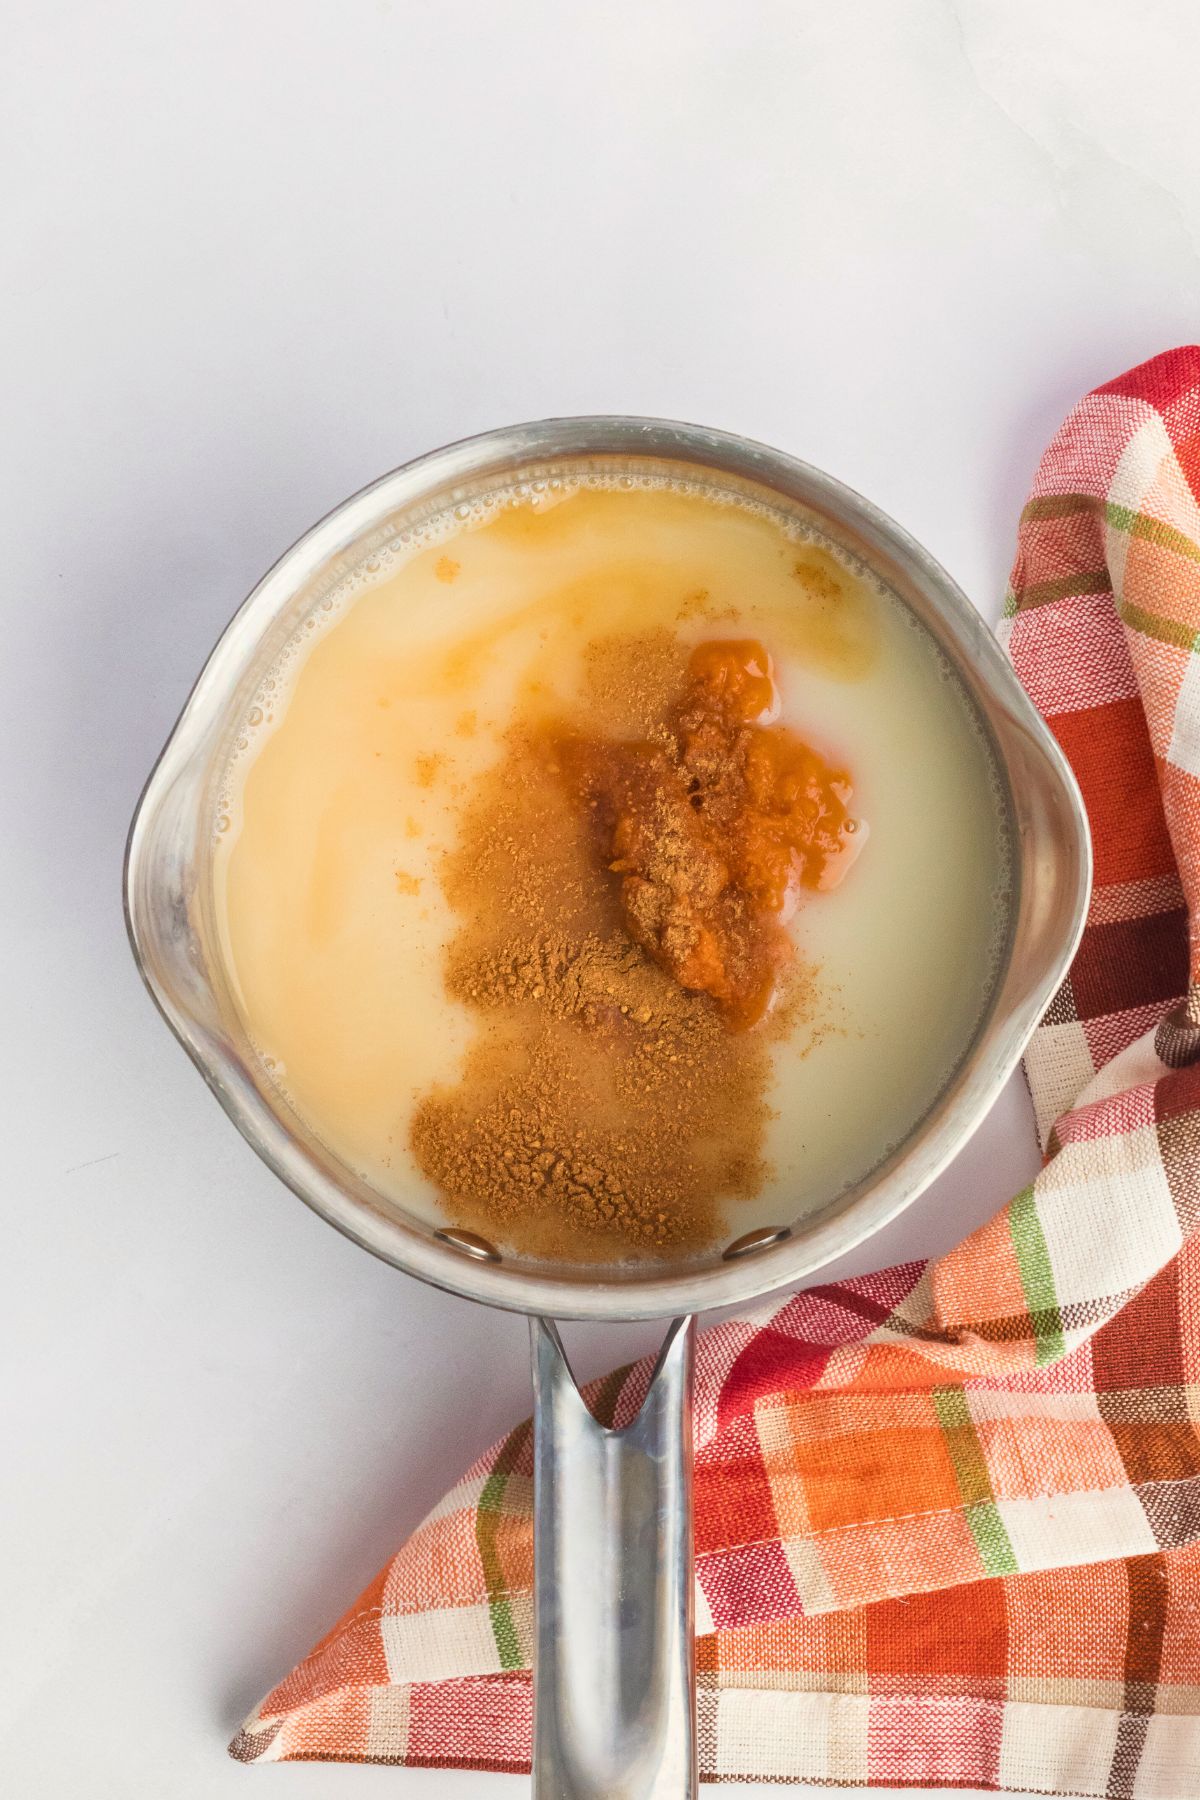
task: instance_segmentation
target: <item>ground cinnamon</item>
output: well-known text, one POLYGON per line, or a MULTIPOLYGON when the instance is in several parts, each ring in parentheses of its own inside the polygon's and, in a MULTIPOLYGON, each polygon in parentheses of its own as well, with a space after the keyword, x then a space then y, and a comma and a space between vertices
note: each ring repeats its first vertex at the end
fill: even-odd
MULTIPOLYGON (((441 871, 446 894, 462 922, 446 957, 448 991, 474 1013, 479 1027, 457 1085, 427 1094, 415 1113, 411 1144, 418 1163, 440 1190, 453 1223, 530 1254, 559 1261, 698 1252, 717 1236, 725 1201, 754 1194, 764 1180, 771 1030, 733 1032, 712 987, 684 985, 666 956, 651 953, 623 893, 629 871, 614 878, 598 851, 596 806, 584 803, 566 743, 618 746, 628 736, 662 759, 679 753, 679 697, 687 688, 687 652, 668 632, 594 643, 588 654, 585 692, 572 735, 530 719, 514 724, 500 760, 467 803, 457 844, 441 871)), ((816 990, 812 971, 794 964, 789 972, 788 1026, 813 1012, 816 990)), ((695 871, 712 846, 687 834, 690 893, 700 893, 695 871)))

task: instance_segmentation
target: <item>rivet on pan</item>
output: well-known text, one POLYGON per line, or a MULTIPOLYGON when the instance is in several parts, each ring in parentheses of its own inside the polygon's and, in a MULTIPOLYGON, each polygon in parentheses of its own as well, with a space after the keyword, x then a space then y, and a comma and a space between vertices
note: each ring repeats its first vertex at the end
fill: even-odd
POLYGON ((439 1229, 434 1233, 435 1237, 463 1254, 480 1261, 498 1262, 502 1260, 500 1252, 486 1239, 469 1231, 450 1229, 439 1229))
POLYGON ((763 1227, 751 1231, 736 1239, 727 1246, 723 1253, 723 1260, 734 1260, 760 1251, 783 1241, 791 1236, 791 1229, 787 1227, 763 1227))

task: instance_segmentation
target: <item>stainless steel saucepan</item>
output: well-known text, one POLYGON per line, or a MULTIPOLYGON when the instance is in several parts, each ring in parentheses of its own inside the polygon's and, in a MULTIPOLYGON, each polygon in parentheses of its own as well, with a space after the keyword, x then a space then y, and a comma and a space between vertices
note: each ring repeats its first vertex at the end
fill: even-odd
POLYGON ((133 952, 153 999, 234 1123, 291 1190, 352 1239, 405 1271, 471 1299, 531 1314, 535 1408, 535 1794, 542 1800, 677 1800, 696 1788, 690 1422, 693 1315, 795 1284, 897 1215, 947 1164, 987 1113, 1066 971, 1083 926, 1090 884, 1090 846, 1081 799, 1065 762, 984 623, 940 565, 870 503, 817 470, 754 442, 688 425, 615 416, 544 421, 494 432, 441 449, 386 476, 335 510, 288 551, 245 601, 213 651, 149 780, 130 829, 124 893, 133 952), (217 951, 211 877, 212 825, 219 781, 255 690, 286 643, 330 589, 382 546, 431 515, 495 489, 564 475, 580 460, 618 472, 671 469, 720 489, 781 501, 872 569, 916 615, 959 671, 1005 771, 1017 865, 1006 959, 987 1016, 938 1100, 886 1160, 812 1216, 786 1220, 677 1268, 658 1264, 601 1272, 502 1255, 481 1239, 437 1227, 380 1195, 313 1136, 272 1085, 245 1037, 217 951), (627 1319, 674 1318, 639 1418, 619 1432, 601 1429, 580 1399, 551 1319, 627 1319))

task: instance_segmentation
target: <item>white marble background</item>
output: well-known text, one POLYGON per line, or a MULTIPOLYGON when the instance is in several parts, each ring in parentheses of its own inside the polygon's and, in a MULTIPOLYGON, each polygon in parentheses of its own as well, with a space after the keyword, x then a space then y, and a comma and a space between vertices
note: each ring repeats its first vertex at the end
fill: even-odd
MULTIPOLYGON (((1200 283, 1200 16, 1191 0, 642 0, 637 6, 399 0, 9 0, 0 81, 4 499, 0 724, 0 1092, 3 1096, 0 1699, 2 1787, 20 1800, 196 1800, 255 1793, 291 1800, 522 1794, 520 1780, 354 1768, 236 1769, 222 1747, 243 1712, 310 1644, 463 1466, 527 1406, 524 1324, 423 1290, 349 1246, 286 1195, 233 1134, 153 1014, 126 954, 118 901, 122 838, 138 788, 213 637, 263 568, 318 515, 370 478, 424 449, 473 430, 554 412, 625 410, 695 419, 745 432, 810 458, 875 498, 939 555, 990 616, 998 607, 1022 497, 1045 439, 1082 391, 1196 330, 1200 283)), ((1034 1166, 1027 1104, 1016 1086, 953 1171, 853 1267, 949 1245, 1034 1166)), ((648 1330, 574 1334, 591 1372, 651 1339, 648 1330)))

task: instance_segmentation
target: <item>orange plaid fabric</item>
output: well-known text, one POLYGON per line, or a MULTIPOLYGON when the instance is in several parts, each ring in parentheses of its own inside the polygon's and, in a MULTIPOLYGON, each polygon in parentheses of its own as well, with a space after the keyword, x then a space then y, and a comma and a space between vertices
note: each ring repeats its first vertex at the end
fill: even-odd
MULTIPOLYGON (((1200 657, 1200 349, 1165 354, 1087 397, 1049 446, 1024 515, 1004 631, 1016 669, 1073 764, 1093 823, 1098 881, 1082 946, 1025 1059, 1047 1161, 1036 1182, 947 1257, 798 1293, 703 1334, 697 1362, 697 1575, 702 1773, 708 1778, 999 1788, 1144 1800, 1196 1800, 1200 1777, 1200 1065, 1200 657)), ((265 1699, 231 1747, 243 1761, 337 1759, 517 1770, 530 1766, 531 1441, 524 1425, 471 1469, 311 1655, 265 1699)), ((649 1372, 643 1363, 593 1388, 598 1414, 617 1424, 635 1415, 649 1372)))

